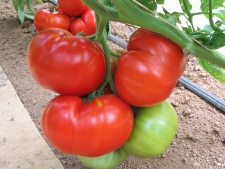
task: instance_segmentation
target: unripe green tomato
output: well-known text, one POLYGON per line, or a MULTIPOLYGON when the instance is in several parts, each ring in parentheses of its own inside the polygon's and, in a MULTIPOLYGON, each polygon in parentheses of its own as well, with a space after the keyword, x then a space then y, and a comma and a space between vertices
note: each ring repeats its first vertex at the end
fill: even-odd
POLYGON ((106 154, 102 156, 96 157, 91 157, 77 156, 78 158, 82 163, 84 165, 87 167, 94 169, 109 169, 113 168, 123 162, 127 159, 129 155, 125 150, 123 147, 120 148, 110 153, 106 154))
POLYGON ((178 118, 175 110, 169 102, 165 101, 161 103, 154 106, 143 108, 138 108, 136 114, 134 125, 132 133, 127 142, 123 145, 126 151, 131 155, 136 157, 145 158, 155 157, 158 156, 166 151, 175 137, 178 127, 178 118))

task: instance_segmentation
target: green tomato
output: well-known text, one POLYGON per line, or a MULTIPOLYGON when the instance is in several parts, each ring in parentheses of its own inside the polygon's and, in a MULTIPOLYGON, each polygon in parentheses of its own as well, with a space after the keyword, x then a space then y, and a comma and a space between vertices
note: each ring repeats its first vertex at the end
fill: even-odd
POLYGON ((109 169, 113 168, 121 163, 127 159, 129 155, 125 150, 123 147, 120 148, 110 153, 97 157, 91 157, 77 156, 78 158, 82 163, 84 165, 87 167, 95 169, 109 169))
POLYGON ((138 108, 136 114, 133 131, 127 142, 123 145, 126 151, 132 156, 144 158, 155 157, 165 152, 170 145, 176 134, 178 127, 178 118, 175 110, 169 102, 165 101, 161 103, 151 107, 142 108, 138 108))

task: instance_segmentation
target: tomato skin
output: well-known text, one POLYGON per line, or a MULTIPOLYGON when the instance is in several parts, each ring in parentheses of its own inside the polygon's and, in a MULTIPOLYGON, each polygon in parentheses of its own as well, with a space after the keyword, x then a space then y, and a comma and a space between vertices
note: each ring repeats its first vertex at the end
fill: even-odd
POLYGON ((84 37, 79 36, 75 37, 69 32, 61 29, 53 28, 49 28, 40 32, 34 36, 29 45, 27 51, 27 63, 29 71, 31 75, 37 83, 43 87, 64 95, 68 94, 83 95, 87 94, 98 88, 104 80, 106 72, 106 63, 103 51, 100 46, 96 43, 91 41, 84 37))
POLYGON ((39 10, 35 15, 34 20, 34 25, 38 31, 40 31, 47 28, 60 28, 65 30, 69 30, 71 22, 70 19, 71 18, 62 12, 58 11, 52 12, 48 9, 41 9, 43 10, 39 10))
POLYGON ((128 103, 135 106, 140 107, 146 107, 157 104, 165 100, 169 97, 173 90, 179 78, 182 74, 185 68, 186 64, 186 59, 181 48, 177 45, 171 41, 161 36, 155 34, 149 31, 140 29, 135 32, 130 38, 128 44, 128 52, 126 52, 118 58, 117 70, 115 76, 115 86, 119 96, 123 99, 128 103))
POLYGON ((85 36, 88 36, 94 34, 96 31, 96 25, 95 14, 93 10, 89 9, 85 11, 81 16, 82 17, 77 18, 71 22, 70 28, 70 32, 74 35, 75 35, 80 32, 83 32, 85 36))
POLYGON ((55 98, 47 104, 43 111, 41 118, 41 127, 45 136, 51 144, 64 153, 90 157, 94 157, 103 155, 111 152, 119 148, 126 142, 130 135, 132 131, 134 119, 133 114, 131 107, 120 98, 113 94, 109 95, 104 95, 96 98, 87 104, 83 104, 81 98, 73 95, 59 96, 55 98))
POLYGON ((151 107, 141 108, 138 109, 135 115, 135 119, 134 126, 132 133, 127 142, 123 145, 126 151, 131 155, 137 157, 146 158, 155 157, 165 152, 170 145, 176 134, 178 126, 178 118, 175 110, 169 102, 165 101, 157 105, 151 107))
POLYGON ((129 157, 129 155, 122 146, 120 148, 114 151, 109 153, 102 156, 96 157, 90 157, 78 156, 78 158, 82 163, 84 165, 87 167, 95 169, 106 169, 113 168, 120 164, 124 161, 129 157))
POLYGON ((70 16, 77 16, 82 14, 83 13, 88 9, 90 9, 81 1, 83 0, 59 0, 57 1, 58 3, 59 8, 63 10, 64 13, 70 16))
POLYGON ((186 66, 186 57, 184 57, 184 54, 182 48, 170 40, 158 34, 142 28, 132 34, 129 40, 128 47, 127 46, 128 51, 131 50, 135 50, 140 51, 147 52, 158 57, 165 66, 168 66, 169 71, 177 78, 179 78, 183 73, 186 66))

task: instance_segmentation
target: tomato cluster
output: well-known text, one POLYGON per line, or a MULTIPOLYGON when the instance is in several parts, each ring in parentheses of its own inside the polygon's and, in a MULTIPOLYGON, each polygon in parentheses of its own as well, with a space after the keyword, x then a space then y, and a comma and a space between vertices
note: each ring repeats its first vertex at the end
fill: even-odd
MULTIPOLYGON (((113 93, 106 88, 101 95, 85 102, 82 99, 100 87, 106 77, 107 71, 107 66, 104 52, 98 43, 82 36, 75 36, 70 32, 62 28, 44 28, 34 36, 29 45, 27 51, 27 63, 29 71, 34 80, 41 86, 59 94, 46 105, 42 113, 40 122, 43 133, 49 142, 56 148, 66 154, 77 155, 81 162, 85 165, 91 168, 112 168, 124 161, 130 155, 137 157, 144 158, 155 157, 165 152, 171 143, 177 131, 178 125, 178 120, 176 112, 172 105, 166 101, 172 92, 179 78, 185 69, 186 59, 181 48, 170 40, 157 34, 145 29, 139 29, 132 34, 129 40, 127 50, 120 52, 118 60, 112 57, 110 66, 111 74, 115 83, 116 93, 113 93)), ((69 9, 71 5, 69 0, 61 4, 61 0, 57 0, 61 9, 68 15, 75 15, 74 10, 69 9)), ((84 14, 86 6, 81 4, 79 11, 84 14)))
POLYGON ((58 0, 58 7, 52 10, 48 9, 42 9, 38 11, 35 15, 34 20, 34 25, 38 31, 40 31, 47 28, 60 28, 69 31, 74 35, 81 33, 86 36, 93 35, 96 31, 96 25, 95 14, 93 10, 89 8, 80 0, 58 0))

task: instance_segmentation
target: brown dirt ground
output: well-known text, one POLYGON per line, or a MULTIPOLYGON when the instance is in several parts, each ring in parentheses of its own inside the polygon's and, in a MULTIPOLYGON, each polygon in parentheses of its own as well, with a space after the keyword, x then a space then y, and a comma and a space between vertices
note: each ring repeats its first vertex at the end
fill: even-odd
MULTIPOLYGON (((150 159, 141 159, 130 157, 123 163, 115 168, 117 169, 145 169, 149 168, 160 169, 187 169, 191 168, 212 169, 225 169, 225 117, 222 112, 193 93, 189 91, 178 83, 168 100, 175 108, 179 117, 179 128, 176 136, 172 144, 164 154, 156 158, 150 159)), ((27 47, 32 37, 37 33, 31 20, 26 20, 25 23, 21 24, 10 0, 0 0, 0 64, 6 74, 13 85, 26 109, 27 109, 33 121, 41 133, 39 121, 41 111, 46 104, 55 94, 38 86, 29 75, 25 60, 27 47)), ((215 80, 198 65, 195 58, 191 58, 188 62, 186 70, 183 75, 210 92, 224 100, 225 98, 225 85, 215 80)), ((66 169, 80 169, 85 168, 78 160, 75 156, 69 156, 61 153, 57 150, 51 147, 53 151, 66 169)), ((127 41, 129 36, 133 31, 133 29, 124 24, 118 23, 113 23, 112 33, 127 41)), ((45 3, 38 6, 39 9, 53 4, 45 3)), ((110 42, 112 48, 119 47, 111 42, 110 42)))

